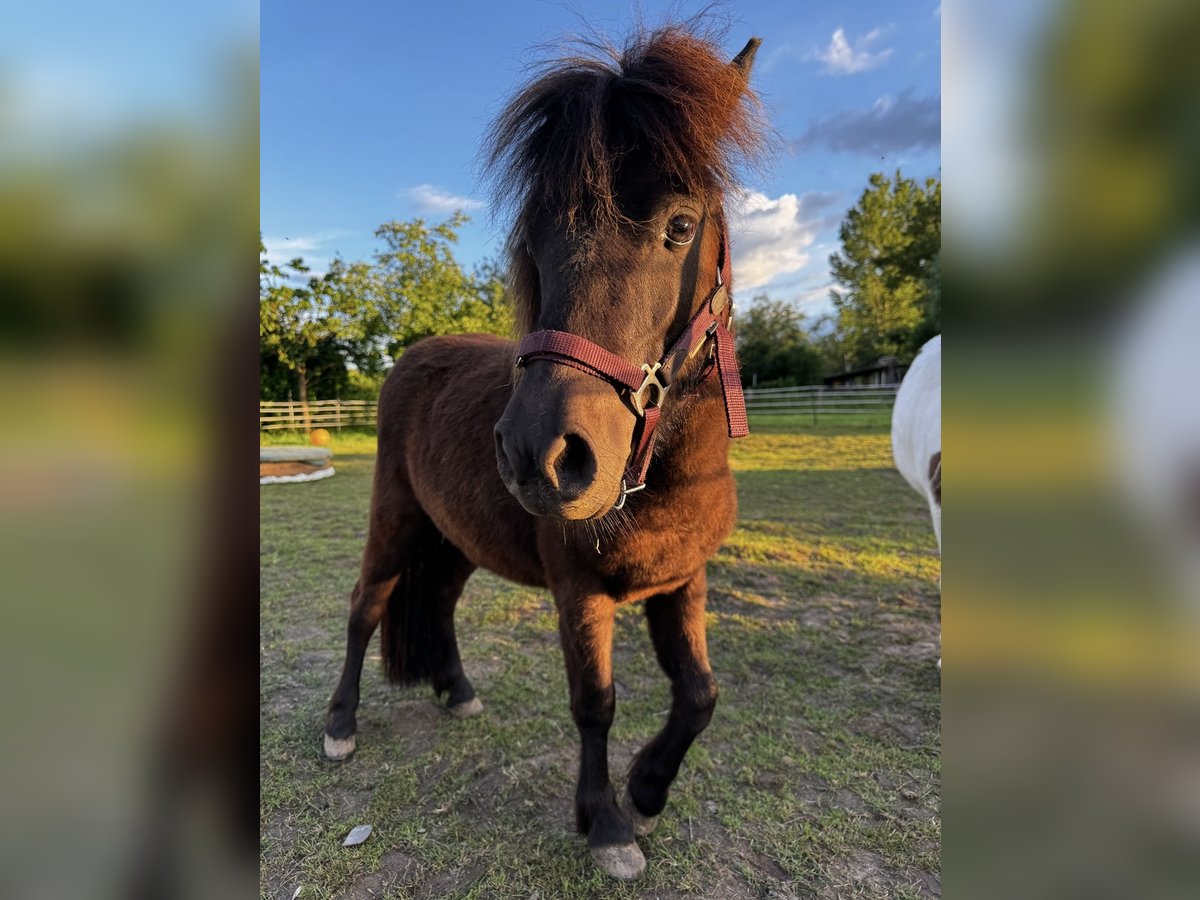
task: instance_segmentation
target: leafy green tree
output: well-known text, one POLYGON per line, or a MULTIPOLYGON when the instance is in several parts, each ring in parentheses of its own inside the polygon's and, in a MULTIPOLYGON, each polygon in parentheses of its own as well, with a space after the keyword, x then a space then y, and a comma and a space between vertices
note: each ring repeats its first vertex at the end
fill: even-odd
POLYGON ((512 335, 513 326, 511 306, 507 300, 502 273, 494 263, 485 263, 474 273, 467 273, 453 255, 459 229, 470 220, 458 211, 448 221, 429 226, 423 218, 385 223, 374 233, 386 246, 376 255, 369 289, 376 318, 364 323, 368 332, 387 339, 388 356, 394 358, 406 347, 425 337, 441 334, 484 332, 512 335))
MULTIPOLYGON (((307 392, 310 398, 332 398, 353 399, 358 397, 353 388, 353 377, 359 372, 348 364, 344 347, 341 343, 329 338, 322 338, 318 343, 315 354, 306 364, 307 392)), ((260 400, 283 401, 296 399, 296 374, 285 366, 274 351, 262 349, 260 353, 260 400)), ((375 393, 368 398, 374 399, 375 393)))
POLYGON ((499 262, 487 258, 476 268, 474 275, 476 302, 470 307, 472 315, 476 317, 474 330, 506 336, 513 336, 516 328, 513 305, 507 291, 507 277, 505 271, 499 262))
POLYGON ((837 330, 851 367, 868 365, 887 354, 910 360, 920 344, 917 338, 930 328, 940 332, 940 268, 937 273, 936 296, 927 270, 934 262, 940 249, 940 181, 931 178, 922 186, 896 172, 894 180, 880 173, 871 174, 868 186, 838 229, 843 249, 830 257, 831 272, 841 287, 831 293, 837 316, 837 330))
POLYGON ((847 340, 838 329, 838 315, 834 313, 822 315, 813 321, 810 332, 814 348, 818 354, 822 375, 828 375, 849 370, 854 368, 853 354, 847 340))
POLYGON ((914 351, 919 349, 927 340, 941 333, 942 279, 940 253, 936 253, 925 266, 925 284, 927 292, 924 318, 914 333, 911 346, 914 351))
POLYGON ((386 222, 375 233, 384 245, 371 262, 350 262, 334 257, 324 275, 306 278, 310 268, 298 257, 281 266, 267 260, 260 235, 260 340, 262 355, 262 398, 293 396, 303 404, 312 396, 376 396, 384 375, 404 348, 430 335, 472 332, 513 334, 513 315, 500 265, 488 259, 469 274, 453 256, 459 228, 469 220, 458 212, 447 221, 431 226, 422 219, 386 222))
POLYGON ((321 290, 321 278, 310 277, 306 286, 298 286, 295 281, 309 273, 310 269, 300 257, 293 258, 282 267, 268 260, 260 236, 260 346, 263 353, 274 357, 294 377, 298 400, 306 407, 311 367, 319 355, 318 347, 329 337, 334 335, 334 326, 325 303, 326 295, 321 290))
POLYGON ((789 303, 772 300, 765 294, 753 298, 749 309, 738 319, 737 338, 740 367, 744 384, 762 387, 807 384, 819 381, 821 373, 821 359, 809 340, 804 326, 805 316, 789 303))

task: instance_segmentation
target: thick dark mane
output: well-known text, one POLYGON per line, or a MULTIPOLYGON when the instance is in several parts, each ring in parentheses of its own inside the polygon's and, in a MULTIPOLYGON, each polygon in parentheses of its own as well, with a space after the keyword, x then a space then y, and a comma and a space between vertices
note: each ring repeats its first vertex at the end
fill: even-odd
POLYGON ((648 154, 651 166, 682 193, 699 194, 732 186, 739 163, 754 162, 762 143, 763 128, 756 98, 739 72, 711 41, 701 36, 699 23, 636 30, 621 49, 596 38, 577 41, 580 52, 546 62, 499 115, 490 131, 485 161, 493 184, 494 209, 515 210, 514 233, 522 233, 526 217, 538 209, 552 210, 573 228, 582 222, 600 231, 629 219, 616 203, 616 178, 623 158, 635 152, 648 154))

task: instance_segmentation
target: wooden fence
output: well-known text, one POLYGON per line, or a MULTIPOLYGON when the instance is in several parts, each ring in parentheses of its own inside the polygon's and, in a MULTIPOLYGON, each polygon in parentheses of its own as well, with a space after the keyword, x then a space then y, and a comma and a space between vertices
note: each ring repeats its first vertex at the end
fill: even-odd
POLYGON ((303 406, 298 402, 282 402, 260 401, 260 429, 264 431, 277 430, 302 430, 319 427, 329 429, 335 429, 352 426, 376 426, 377 402, 365 400, 324 400, 308 402, 308 419, 306 424, 303 406))
MULTIPOLYGON (((748 414, 797 415, 809 416, 815 425, 823 417, 889 417, 894 403, 897 386, 852 386, 833 388, 817 386, 759 389, 746 389, 745 394, 748 414)), ((307 426, 301 403, 260 401, 260 430, 302 430, 319 427, 330 429, 354 426, 376 426, 377 402, 364 400, 328 400, 310 402, 307 426)))

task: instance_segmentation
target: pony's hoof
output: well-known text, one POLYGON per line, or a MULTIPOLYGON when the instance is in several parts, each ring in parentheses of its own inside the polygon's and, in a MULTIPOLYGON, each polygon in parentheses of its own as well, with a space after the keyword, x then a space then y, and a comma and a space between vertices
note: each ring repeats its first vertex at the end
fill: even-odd
POLYGON ((466 719, 477 715, 483 712, 484 706, 477 696, 453 706, 448 707, 448 712, 453 716, 460 719, 466 719))
POLYGON ((658 822, 659 816, 645 816, 638 811, 628 788, 624 795, 621 807, 628 817, 636 836, 645 837, 652 833, 658 822))
POLYGON ((598 867, 610 876, 622 880, 632 880, 638 878, 645 869, 646 861, 638 845, 632 842, 628 844, 595 848, 591 849, 592 856, 598 867))
POLYGON ((354 753, 356 746, 356 738, 353 734, 343 739, 337 739, 325 732, 324 737, 324 752, 327 758, 334 761, 345 760, 354 753))

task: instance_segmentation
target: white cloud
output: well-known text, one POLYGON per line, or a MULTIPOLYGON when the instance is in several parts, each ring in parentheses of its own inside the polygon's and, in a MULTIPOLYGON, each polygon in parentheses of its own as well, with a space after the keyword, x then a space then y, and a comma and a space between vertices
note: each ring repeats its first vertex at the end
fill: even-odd
POLYGON ((423 184, 401 191, 402 197, 414 203, 420 211, 432 213, 446 214, 461 210, 468 211, 481 209, 484 205, 481 201, 469 197, 454 195, 432 184, 423 184))
POLYGON ((808 249, 815 239, 820 226, 819 210, 833 202, 830 195, 816 192, 799 197, 794 194, 784 194, 774 200, 761 192, 745 191, 732 200, 730 212, 730 226, 736 287, 742 292, 764 286, 777 277, 802 270, 812 260, 808 249))
POLYGON ((344 231, 329 231, 311 235, 275 236, 263 236, 262 241, 265 247, 264 255, 271 263, 282 266, 296 257, 302 257, 311 271, 298 279, 293 280, 305 281, 310 277, 319 277, 324 274, 328 267, 331 255, 326 247, 332 242, 351 233, 344 231))
POLYGON ((283 263, 297 256, 302 256, 315 250, 323 244, 324 240, 320 236, 275 237, 265 235, 262 239, 266 249, 265 256, 273 262, 283 263))
POLYGON ((834 282, 830 281, 818 286, 803 290, 792 298, 793 304, 810 316, 816 316, 833 310, 830 292, 834 286, 834 282))
POLYGON ((808 325, 814 328, 817 318, 834 310, 829 291, 836 286, 826 266, 816 265, 816 260, 825 260, 834 246, 828 245, 817 245, 808 249, 815 262, 796 275, 771 281, 768 292, 772 299, 787 302, 810 318, 808 325))
POLYGON ((812 58, 821 61, 828 73, 838 75, 854 74, 876 68, 886 62, 893 52, 891 48, 885 48, 873 53, 870 48, 883 36, 885 29, 877 28, 865 35, 857 38, 852 47, 847 39, 843 28, 838 28, 833 34, 830 42, 826 50, 813 52, 812 58))

